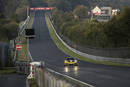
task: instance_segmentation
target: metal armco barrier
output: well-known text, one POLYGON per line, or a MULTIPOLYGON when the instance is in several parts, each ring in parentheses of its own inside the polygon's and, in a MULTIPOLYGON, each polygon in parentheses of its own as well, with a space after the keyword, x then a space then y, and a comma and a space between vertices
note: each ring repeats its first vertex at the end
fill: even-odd
POLYGON ((49 69, 45 68, 36 68, 35 71, 36 69, 35 73, 36 71, 35 75, 35 79, 37 82, 39 87, 95 87, 93 86, 88 84, 77 80, 65 75, 59 73, 49 69))

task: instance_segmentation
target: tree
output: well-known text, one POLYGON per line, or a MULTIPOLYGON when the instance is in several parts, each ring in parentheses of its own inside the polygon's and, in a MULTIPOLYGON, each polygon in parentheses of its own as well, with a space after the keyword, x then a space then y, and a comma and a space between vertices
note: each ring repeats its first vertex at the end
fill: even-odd
POLYGON ((5 15, 4 14, 0 14, 0 19, 4 19, 5 17, 5 15))
POLYGON ((27 6, 24 6, 17 8, 15 13, 16 13, 18 17, 18 21, 22 21, 26 19, 27 17, 27 6))
POLYGON ((59 0, 61 1, 57 2, 57 6, 56 7, 61 10, 64 11, 71 11, 72 10, 71 3, 70 4, 68 0, 59 0))
POLYGON ((105 31, 106 36, 107 35, 109 42, 109 44, 112 44, 109 46, 114 47, 128 47, 129 45, 130 31, 129 24, 130 26, 130 15, 129 17, 130 13, 130 7, 126 7, 128 8, 124 8, 121 12, 121 13, 116 16, 115 16, 106 24, 105 31))
POLYGON ((80 5, 76 7, 73 12, 74 16, 77 17, 77 18, 82 20, 83 19, 87 18, 88 16, 88 8, 82 5, 80 5))
POLYGON ((18 17, 18 16, 15 12, 13 15, 12 13, 11 20, 14 21, 19 22, 18 17))
POLYGON ((18 33, 18 24, 15 22, 13 21, 9 23, 4 25, 3 28, 5 31, 6 36, 7 34, 8 40, 10 40, 16 38, 18 33))

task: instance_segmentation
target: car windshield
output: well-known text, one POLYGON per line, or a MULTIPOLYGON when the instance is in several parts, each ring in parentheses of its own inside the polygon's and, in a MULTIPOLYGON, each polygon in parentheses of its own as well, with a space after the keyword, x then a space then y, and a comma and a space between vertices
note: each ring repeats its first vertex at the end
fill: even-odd
POLYGON ((73 58, 68 58, 65 60, 76 60, 73 58))

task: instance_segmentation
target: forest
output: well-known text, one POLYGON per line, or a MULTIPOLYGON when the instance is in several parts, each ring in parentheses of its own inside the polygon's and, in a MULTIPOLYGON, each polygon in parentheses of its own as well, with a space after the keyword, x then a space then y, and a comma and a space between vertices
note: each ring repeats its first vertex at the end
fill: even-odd
POLYGON ((63 11, 71 11, 75 9, 78 5, 83 5, 88 7, 88 9, 94 8, 97 4, 99 7, 104 6, 109 6, 113 8, 118 8, 122 9, 122 7, 129 6, 130 6, 130 1, 128 0, 43 0, 47 3, 48 3, 49 6, 53 6, 63 11))
POLYGON ((65 12, 57 9, 53 10, 52 15, 52 19, 56 28, 56 29, 59 34, 63 34, 66 37, 78 44, 82 45, 86 45, 91 47, 108 48, 115 48, 126 47, 130 47, 130 26, 129 28, 130 22, 130 7, 124 7, 118 15, 114 16, 107 22, 98 22, 98 21, 94 19, 90 19, 89 16, 90 15, 85 15, 85 12, 86 14, 88 10, 87 9, 88 7, 81 5, 79 6, 77 6, 73 11, 69 12, 65 12))
POLYGON ((17 36, 19 24, 19 22, 25 20, 26 18, 26 10, 28 5, 28 1, 26 0, 0 0, 0 41, 3 42, 7 42, 12 39, 15 39, 17 36))
MULTIPOLYGON (((129 27, 130 23, 130 16, 129 18, 130 12, 130 7, 126 7, 126 6, 130 6, 130 4, 129 0, 75 0, 43 0, 44 4, 45 2, 49 5, 47 6, 53 6, 58 8, 52 11, 52 19, 54 22, 58 32, 60 33, 79 44, 92 46, 97 47, 104 47, 102 48, 109 47, 130 47, 130 34, 129 36, 130 31, 129 27), (110 21, 103 23, 105 22, 99 22, 96 20, 90 20, 90 15, 87 14, 90 9, 94 7, 96 6, 94 5, 103 6, 110 6, 113 8, 119 8, 121 9, 121 13, 116 16, 114 16, 110 21), (127 8, 122 8, 125 7, 127 8)), ((28 6, 28 0, 0 0, 0 41, 7 41, 13 39, 17 36, 18 29, 18 25, 20 21, 25 20, 26 16, 26 10, 28 6)))

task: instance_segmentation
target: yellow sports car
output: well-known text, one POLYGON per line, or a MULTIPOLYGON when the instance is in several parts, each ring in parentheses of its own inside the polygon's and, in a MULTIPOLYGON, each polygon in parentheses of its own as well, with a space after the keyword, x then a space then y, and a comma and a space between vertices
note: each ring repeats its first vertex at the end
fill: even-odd
POLYGON ((67 57, 64 61, 64 66, 71 65, 77 66, 78 64, 78 62, 75 58, 71 57, 67 57))

